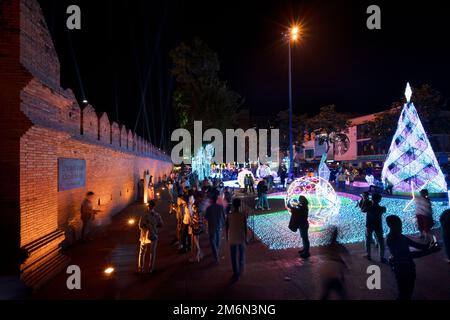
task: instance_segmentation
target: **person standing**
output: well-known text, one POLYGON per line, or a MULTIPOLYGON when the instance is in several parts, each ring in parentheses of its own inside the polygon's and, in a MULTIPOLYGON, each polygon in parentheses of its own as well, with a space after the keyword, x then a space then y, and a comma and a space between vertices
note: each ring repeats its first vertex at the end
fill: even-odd
POLYGON ((438 246, 435 243, 425 244, 418 243, 403 235, 402 232, 402 220, 397 216, 391 215, 386 218, 386 222, 390 230, 386 240, 387 245, 392 255, 389 260, 396 279, 398 290, 398 296, 397 300, 410 300, 413 294, 416 277, 416 269, 413 259, 424 256, 439 250, 438 246), (414 251, 410 251, 410 246, 419 250, 414 251))
POLYGON ((378 205, 381 201, 382 197, 379 193, 372 194, 372 201, 367 206, 362 208, 362 212, 366 212, 366 239, 365 243, 366 247, 366 254, 364 257, 371 261, 371 243, 373 242, 372 238, 374 233, 379 247, 380 262, 385 263, 388 261, 385 258, 385 247, 383 233, 382 220, 382 216, 386 211, 386 207, 378 205))
POLYGON ((81 241, 90 241, 93 239, 88 237, 92 231, 93 222, 97 213, 102 211, 98 210, 95 210, 93 204, 94 196, 94 192, 89 191, 86 195, 81 205, 81 210, 80 208, 82 225, 81 236, 81 241))
POLYGON ((258 200, 256 207, 256 209, 259 209, 264 210, 265 206, 267 210, 271 210, 270 209, 267 196, 268 189, 265 178, 264 180, 263 178, 258 184, 257 186, 258 200))
POLYGON ((224 197, 226 208, 226 212, 227 214, 230 213, 231 209, 232 201, 234 194, 233 190, 230 190, 230 188, 228 186, 224 188, 224 197))
POLYGON ((303 245, 303 249, 299 251, 300 257, 305 259, 310 257, 310 243, 308 235, 309 226, 308 217, 309 211, 308 204, 308 200, 303 196, 299 196, 299 200, 298 203, 294 202, 288 202, 288 208, 291 214, 291 219, 289 223, 289 229, 295 232, 299 230, 303 245))
POLYGON ((226 232, 228 241, 230 246, 230 250, 233 274, 233 281, 237 281, 244 270, 245 258, 245 248, 247 240, 247 214, 241 205, 241 199, 235 198, 232 203, 232 210, 231 214, 227 215, 226 226, 226 232))
POLYGON ((249 174, 245 174, 244 179, 244 193, 249 193, 250 189, 250 181, 249 174))
POLYGON ((442 238, 446 252, 447 258, 447 263, 449 263, 450 265, 450 209, 447 209, 442 213, 440 217, 441 229, 442 238))
POLYGON ((192 256, 189 261, 192 262, 199 262, 203 258, 203 254, 200 245, 200 236, 203 232, 203 218, 198 207, 197 202, 193 204, 193 213, 191 221, 192 239, 192 256))
POLYGON ((193 199, 193 195, 190 189, 184 199, 185 205, 182 205, 181 210, 182 219, 181 234, 182 242, 181 240, 182 248, 179 253, 188 253, 191 249, 191 244, 190 229, 192 209, 192 205, 194 201, 193 199))
POLYGON ((420 196, 415 198, 415 204, 416 206, 415 211, 417 222, 418 229, 421 235, 421 239, 428 241, 431 236, 430 232, 433 225, 432 209, 431 202, 428 196, 428 190, 423 188, 420 192, 420 196))
POLYGON ((208 232, 210 240, 213 256, 216 262, 219 263, 219 256, 221 231, 225 222, 225 210, 223 206, 218 204, 217 203, 218 196, 217 193, 214 193, 211 198, 211 205, 207 208, 206 212, 205 217, 208 223, 208 232))
POLYGON ((252 175, 253 174, 248 174, 249 182, 249 191, 252 195, 253 194, 255 193, 254 186, 254 179, 252 175))
POLYGON ((285 184, 287 175, 287 169, 285 164, 284 163, 279 167, 278 174, 280 178, 280 182, 283 189, 285 188, 285 184))
POLYGON ((338 179, 338 184, 339 190, 344 191, 345 191, 346 185, 346 176, 344 172, 343 171, 339 171, 337 179, 338 179))
POLYGON ((187 210, 187 204, 182 194, 180 194, 177 199, 176 208, 177 208, 176 213, 176 218, 177 222, 176 227, 177 225, 176 233, 178 241, 178 249, 181 250, 183 249, 183 221, 184 215, 187 210))
POLYGON ((158 240, 158 229, 163 226, 163 222, 160 214, 155 211, 156 203, 154 200, 149 200, 149 208, 139 220, 140 236, 140 248, 138 262, 138 273, 140 274, 145 273, 145 269, 148 268, 150 273, 154 273, 156 258, 156 252, 158 240), (148 264, 145 263, 145 257, 149 250, 149 257, 148 264))

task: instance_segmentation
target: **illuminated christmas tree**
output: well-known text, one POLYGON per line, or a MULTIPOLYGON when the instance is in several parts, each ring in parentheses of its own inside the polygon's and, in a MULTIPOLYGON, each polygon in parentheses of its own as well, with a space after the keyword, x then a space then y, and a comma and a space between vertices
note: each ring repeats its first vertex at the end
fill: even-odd
POLYGON ((405 96, 407 101, 404 105, 398 123, 397 129, 395 133, 383 168, 382 175, 383 182, 387 182, 393 185, 393 191, 400 192, 412 192, 427 188, 430 193, 447 193, 447 187, 445 179, 421 122, 414 104, 410 101, 412 92, 408 82, 406 89, 405 96))

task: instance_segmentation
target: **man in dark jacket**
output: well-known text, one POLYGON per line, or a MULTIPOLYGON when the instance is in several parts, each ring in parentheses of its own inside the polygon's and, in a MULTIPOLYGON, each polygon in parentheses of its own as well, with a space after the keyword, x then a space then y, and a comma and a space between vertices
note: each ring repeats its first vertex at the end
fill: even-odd
POLYGON ((386 218, 386 222, 390 230, 386 242, 391 254, 390 263, 396 278, 398 290, 398 300, 410 300, 413 294, 416 276, 415 264, 413 259, 424 256, 439 250, 439 248, 435 243, 425 244, 418 243, 410 239, 402 234, 402 223, 399 217, 394 215, 391 215, 386 218), (417 251, 410 251, 410 247, 418 249, 417 251))
POLYGON ((303 245, 303 249, 299 251, 300 257, 307 259, 310 255, 309 248, 310 250, 310 244, 308 234, 309 225, 308 218, 309 209, 308 208, 308 201, 305 196, 300 196, 299 199, 298 204, 293 204, 290 202, 288 202, 288 208, 291 213, 291 219, 289 225, 290 230, 295 232, 299 229, 303 245))
POLYGON ((367 254, 364 256, 369 260, 371 260, 371 250, 372 236, 375 232, 375 234, 379 248, 380 261, 385 264, 387 261, 384 256, 385 254, 385 247, 383 233, 382 220, 382 216, 386 211, 386 207, 378 205, 383 197, 378 193, 372 194, 372 201, 361 205, 361 210, 366 213, 366 250, 367 254))
POLYGON ((211 198, 212 203, 206 210, 205 217, 208 222, 208 232, 212 249, 213 255, 216 263, 219 263, 219 259, 220 241, 221 231, 225 223, 225 210, 223 206, 217 203, 217 199, 218 197, 217 193, 214 193, 211 198))

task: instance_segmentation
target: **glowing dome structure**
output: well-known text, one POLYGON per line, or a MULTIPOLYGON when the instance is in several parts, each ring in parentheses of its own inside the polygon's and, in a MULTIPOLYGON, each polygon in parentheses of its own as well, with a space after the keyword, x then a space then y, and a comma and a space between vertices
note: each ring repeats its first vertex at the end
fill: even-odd
POLYGON ((341 205, 340 199, 331 185, 328 181, 320 177, 312 177, 304 176, 293 181, 288 188, 285 200, 285 204, 292 203, 292 199, 297 202, 300 196, 305 196, 309 203, 309 220, 312 225, 318 227, 323 226, 332 217, 338 213, 341 205))

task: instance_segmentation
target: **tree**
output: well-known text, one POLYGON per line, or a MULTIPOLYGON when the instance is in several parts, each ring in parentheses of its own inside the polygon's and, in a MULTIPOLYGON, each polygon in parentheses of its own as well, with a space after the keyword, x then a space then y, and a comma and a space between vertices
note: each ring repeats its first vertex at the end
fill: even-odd
POLYGON ((202 120, 204 128, 217 128, 222 131, 228 128, 233 128, 235 120, 236 111, 242 104, 243 100, 237 93, 229 89, 226 82, 219 80, 220 63, 217 54, 199 39, 195 39, 192 44, 189 45, 182 43, 170 53, 173 63, 173 67, 171 71, 175 78, 177 84, 174 91, 173 100, 174 110, 177 115, 177 122, 180 127, 193 131, 193 124, 194 120, 202 120))
POLYGON ((383 147, 387 150, 397 127, 397 123, 400 115, 401 109, 401 104, 398 102, 393 104, 389 110, 385 112, 377 114, 374 120, 370 121, 364 123, 366 132, 365 131, 364 137, 370 138, 373 145, 383 147))
MULTIPOLYGON (((447 102, 439 92, 428 85, 424 84, 418 88, 412 90, 413 92, 411 100, 417 108, 418 113, 426 132, 435 134, 438 133, 449 133, 450 129, 448 125, 450 121, 449 115, 445 111, 448 107, 447 102)), ((391 107, 388 111, 378 114, 373 121, 365 122, 366 136, 370 138, 372 143, 387 150, 391 142, 398 123, 403 104, 405 103, 405 98, 400 101, 392 103, 391 107)))
POLYGON ((327 154, 332 144, 338 141, 343 141, 348 140, 347 134, 350 123, 348 115, 342 113, 336 112, 335 105, 329 105, 320 108, 320 113, 308 119, 307 123, 308 131, 315 134, 316 138, 321 146, 324 142, 327 146, 327 154))
POLYGON ((411 100, 416 107, 420 118, 424 127, 427 132, 435 134, 440 133, 450 133, 450 129, 448 125, 450 119, 448 113, 446 115, 445 111, 448 111, 448 101, 444 98, 440 92, 434 89, 429 84, 423 84, 421 87, 411 89, 413 93, 411 100))
MULTIPOLYGON (((278 127, 280 131, 280 149, 286 153, 289 149, 289 114, 288 110, 281 110, 277 115, 277 119, 278 127)), ((292 123, 293 141, 294 144, 299 145, 304 141, 305 131, 307 127, 307 114, 302 114, 298 116, 297 115, 293 115, 292 123)))

